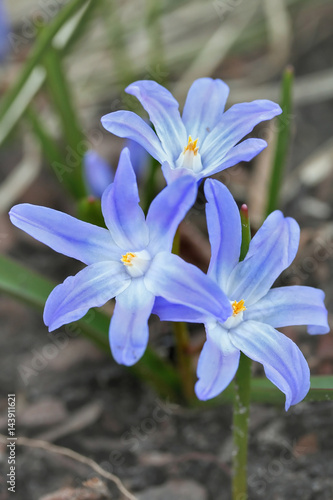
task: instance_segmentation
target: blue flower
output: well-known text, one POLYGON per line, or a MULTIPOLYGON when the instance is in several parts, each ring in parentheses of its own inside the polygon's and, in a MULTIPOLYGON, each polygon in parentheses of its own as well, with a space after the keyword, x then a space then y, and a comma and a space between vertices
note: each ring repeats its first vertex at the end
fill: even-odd
POLYGON ((84 178, 86 186, 88 193, 92 195, 97 198, 101 198, 103 193, 109 184, 113 183, 114 175, 110 164, 94 150, 88 150, 85 154, 83 158, 83 170, 84 178))
POLYGON ((191 174, 197 181, 232 166, 241 161, 249 161, 268 145, 264 140, 251 138, 239 143, 260 122, 268 120, 281 113, 281 108, 276 104, 268 100, 258 100, 248 103, 237 104, 223 112, 229 91, 228 86, 220 79, 200 78, 193 83, 188 93, 182 116, 180 116, 178 103, 169 91, 154 81, 138 81, 126 87, 126 92, 136 97, 148 113, 156 133, 135 113, 128 111, 117 111, 102 117, 102 124, 110 132, 120 137, 131 138, 141 145, 157 160, 161 163, 164 175, 168 183, 181 176, 191 174))
POLYGON ((6 57, 9 50, 9 40, 8 38, 10 27, 8 16, 5 7, 3 3, 3 0, 0 0, 0 62, 4 60, 6 57))
MULTIPOLYGON (((267 219, 251 241, 248 253, 243 261, 239 262, 241 239, 241 225, 239 212, 236 204, 227 188, 218 181, 207 180, 205 184, 205 192, 207 200, 207 221, 212 253, 208 274, 214 279, 229 298, 233 311, 229 318, 224 322, 206 318, 205 323, 207 338, 199 359, 197 372, 196 395, 203 400, 213 398, 227 387, 237 371, 241 351, 247 356, 263 365, 266 375, 286 396, 285 410, 302 400, 308 392, 310 384, 310 375, 307 363, 298 347, 287 337, 275 329, 290 325, 308 325, 309 334, 323 334, 328 332, 327 311, 324 305, 324 294, 321 290, 305 286, 271 287, 282 271, 290 265, 296 255, 299 243, 299 226, 293 218, 285 218, 280 211, 273 212, 267 219)), ((164 299, 158 299, 153 310, 164 320, 176 320, 179 315, 188 321, 200 322, 200 315, 179 305, 168 305, 164 299)))
MULTIPOLYGON (((83 160, 83 173, 86 186, 88 193, 97 198, 101 198, 104 191, 113 180, 114 178, 114 172, 110 164, 94 150, 89 149, 85 154, 83 160)), ((126 142, 126 146, 129 150, 132 164, 136 176, 139 181, 144 178, 149 160, 147 152, 139 145, 134 141, 128 140, 126 142)))
POLYGON ((69 277, 52 291, 46 302, 44 313, 44 321, 51 331, 63 325, 81 319, 91 307, 103 306, 110 298, 116 297, 116 304, 110 327, 110 343, 113 356, 119 364, 132 365, 143 355, 148 341, 148 321, 157 295, 171 302, 191 307, 203 314, 214 315, 223 321, 232 313, 230 303, 216 283, 194 266, 185 262, 179 257, 171 253, 172 241, 178 225, 194 202, 197 190, 192 177, 184 177, 162 191, 151 204, 146 219, 138 203, 139 199, 135 175, 131 164, 128 149, 123 149, 114 181, 102 195, 102 209, 107 229, 83 222, 55 210, 28 204, 16 205, 9 213, 13 224, 55 250, 84 262, 88 266, 74 276, 69 277))

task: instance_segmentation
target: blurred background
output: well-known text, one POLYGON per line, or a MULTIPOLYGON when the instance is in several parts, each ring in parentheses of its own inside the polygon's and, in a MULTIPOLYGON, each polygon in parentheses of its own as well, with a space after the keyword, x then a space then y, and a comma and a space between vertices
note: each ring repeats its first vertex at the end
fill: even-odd
MULTIPOLYGON (((279 205, 285 214, 296 218, 301 227, 301 245, 296 259, 280 280, 284 284, 317 286, 325 291, 331 325, 333 309, 333 8, 331 0, 180 0, 20 0, 0 2, 0 252, 57 283, 81 269, 79 264, 57 254, 10 225, 7 211, 16 203, 27 202, 47 206, 84 218, 93 217, 86 199, 92 190, 84 174, 84 153, 92 149, 115 169, 123 141, 106 132, 100 124, 101 115, 124 108, 144 115, 138 102, 123 92, 127 84, 138 79, 152 79, 166 86, 183 106, 188 89, 195 78, 209 76, 227 81, 231 90, 227 105, 257 99, 270 99, 281 103, 281 84, 286 66, 294 70, 292 107, 283 118, 288 135, 288 148, 279 205)), ((75 329, 48 334, 40 312, 11 297, 9 283, 0 285, 0 431, 6 433, 7 393, 17 393, 17 433, 69 448, 95 460, 106 472, 117 474, 139 500, 185 499, 200 500, 226 500, 230 498, 231 408, 227 405, 188 409, 164 397, 133 372, 114 363, 108 352, 101 351, 75 329)), ((271 499, 333 500, 333 481, 331 475, 333 460, 332 402, 301 403, 285 414, 279 400, 277 405, 253 404, 251 418, 249 487, 251 499, 271 499)), ((29 446, 17 449, 17 500, 41 500, 74 499, 98 500, 124 498, 109 476, 102 476, 80 461, 29 446)), ((257 229, 265 216, 271 167, 279 128, 276 122, 264 122, 251 135, 267 140, 268 148, 250 164, 240 164, 215 176, 227 185, 239 203, 248 203, 253 230, 257 229)), ((206 270, 210 254, 206 233, 203 196, 201 192, 181 231, 181 256, 206 270)), ((303 328, 291 327, 283 331, 299 344, 308 361, 313 375, 333 375, 333 342, 331 334, 311 339, 303 328)), ((173 362, 174 348, 170 325, 151 317, 151 344, 165 360, 173 362)), ((140 165, 137 171, 142 195, 159 191, 165 184, 158 168, 152 180, 148 167, 140 165)), ((192 325, 193 363, 205 336, 202 325, 192 325)), ((24 272, 15 274, 21 290, 30 289, 29 277, 24 272)), ((0 481, 0 500, 10 498, 4 473, 0 481)), ((7 450, 0 447, 0 466, 6 471, 7 450)), ((105 307, 103 312, 112 313, 112 304, 105 307)), ((260 367, 255 367, 255 374, 262 374, 260 367)))

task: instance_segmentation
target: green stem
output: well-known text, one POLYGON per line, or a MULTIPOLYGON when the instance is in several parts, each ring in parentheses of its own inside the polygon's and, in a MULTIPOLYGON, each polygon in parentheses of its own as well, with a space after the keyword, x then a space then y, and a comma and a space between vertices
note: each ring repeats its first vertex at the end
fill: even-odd
MULTIPOLYGON (((234 446, 233 461, 232 494, 232 500, 247 500, 247 466, 248 444, 248 431, 249 413, 250 397, 251 367, 252 361, 241 352, 239 364, 234 383, 234 400, 233 423, 233 448, 234 446)), ((242 228, 242 240, 240 260, 243 260, 247 254, 251 238, 250 225, 247 205, 242 205, 240 212, 242 228)))
MULTIPOLYGON (((173 331, 175 340, 176 350, 177 367, 181 382, 183 395, 188 404, 194 400, 194 374, 192 361, 192 357, 190 353, 190 338, 186 323, 182 322, 173 322, 173 331)), ((180 233, 178 227, 174 240, 172 252, 179 256, 180 246, 180 233)))
POLYGON ((284 72, 282 81, 281 102, 282 114, 277 117, 278 129, 276 146, 269 188, 266 215, 269 215, 270 213, 278 208, 280 190, 290 142, 291 131, 292 95, 292 90, 293 86, 294 72, 292 67, 287 67, 284 72))

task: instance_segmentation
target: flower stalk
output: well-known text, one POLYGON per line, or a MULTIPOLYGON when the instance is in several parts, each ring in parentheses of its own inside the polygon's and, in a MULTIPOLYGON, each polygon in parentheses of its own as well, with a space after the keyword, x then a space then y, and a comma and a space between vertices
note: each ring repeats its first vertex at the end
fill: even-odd
MULTIPOLYGON (((176 349, 176 357, 177 367, 181 383, 183 396, 188 404, 195 398, 194 387, 195 382, 194 373, 192 362, 192 357, 190 351, 190 338, 186 322, 173 322, 173 331, 176 349)), ((174 240, 172 252, 179 256, 180 250, 180 232, 178 227, 174 240)))
MULTIPOLYGON (((233 465, 232 488, 232 500, 247 500, 247 467, 248 445, 248 431, 250 398, 251 372, 252 360, 242 353, 240 354, 239 366, 235 377, 234 386, 235 393, 234 398, 233 423, 233 465)), ((248 250, 251 239, 250 223, 248 213, 248 207, 243 204, 240 210, 242 233, 242 240, 240 256, 240 260, 244 260, 248 250)))

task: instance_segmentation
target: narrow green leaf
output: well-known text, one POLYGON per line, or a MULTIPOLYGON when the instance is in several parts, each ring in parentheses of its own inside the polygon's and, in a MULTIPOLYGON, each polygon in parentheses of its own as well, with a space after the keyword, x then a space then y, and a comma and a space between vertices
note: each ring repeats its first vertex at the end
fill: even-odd
MULTIPOLYGON (((273 384, 266 378, 252 378, 250 394, 251 403, 271 404, 280 406, 284 406, 285 400, 284 394, 273 384)), ((309 392, 304 400, 309 402, 318 401, 333 401, 333 375, 327 375, 323 376, 315 375, 310 377, 311 385, 309 392)), ((233 402, 234 398, 234 391, 233 384, 230 384, 219 396, 211 400, 203 402, 197 402, 196 405, 204 408, 208 406, 217 406, 223 404, 229 404, 233 402)))
MULTIPOLYGON (((45 72, 44 68, 39 66, 44 55, 49 49, 55 36, 59 31, 71 18, 76 12, 90 0, 72 0, 60 10, 59 14, 54 19, 43 31, 38 38, 25 64, 19 77, 16 82, 5 95, 0 104, 0 145, 5 141, 14 127, 25 111, 30 102, 33 97, 41 87, 45 78, 45 72)), ((77 28, 73 25, 72 29, 77 28)))
POLYGON ((277 139, 275 153, 273 161, 272 170, 268 194, 266 215, 269 215, 270 213, 278 208, 280 190, 290 142, 292 117, 292 94, 294 75, 293 67, 287 67, 284 72, 282 84, 282 91, 281 102, 282 114, 276 118, 278 124, 277 139))
POLYGON ((83 179, 82 170, 82 162, 84 153, 87 147, 82 131, 79 125, 79 121, 76 115, 70 90, 60 56, 57 50, 51 47, 43 59, 43 61, 47 74, 47 85, 53 101, 54 107, 60 118, 62 131, 66 145, 66 161, 59 164, 55 160, 52 164, 52 168, 64 168, 61 178, 63 181, 66 177, 66 182, 74 196, 79 199, 85 196, 86 190, 83 179))

